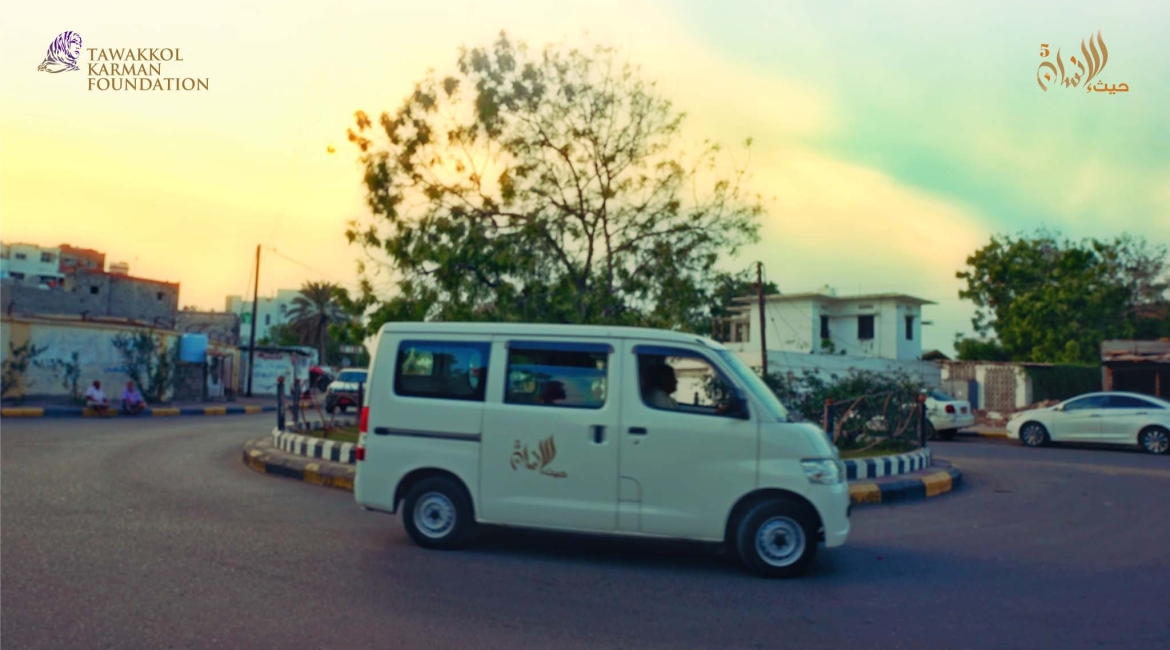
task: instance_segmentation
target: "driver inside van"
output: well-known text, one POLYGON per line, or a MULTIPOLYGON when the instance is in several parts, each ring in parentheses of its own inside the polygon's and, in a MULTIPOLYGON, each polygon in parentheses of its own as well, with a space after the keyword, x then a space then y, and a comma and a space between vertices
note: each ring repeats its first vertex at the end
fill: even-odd
POLYGON ((678 410, 678 402, 670 395, 677 390, 678 382, 673 368, 665 363, 651 365, 648 369, 648 389, 644 394, 644 400, 650 407, 669 410, 678 410))

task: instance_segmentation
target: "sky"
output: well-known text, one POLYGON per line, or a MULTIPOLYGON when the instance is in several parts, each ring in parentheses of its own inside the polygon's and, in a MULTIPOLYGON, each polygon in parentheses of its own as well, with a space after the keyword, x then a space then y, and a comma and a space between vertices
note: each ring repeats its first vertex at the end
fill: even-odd
POLYGON ((740 0, 732 4, 701 0, 564 3, 486 0, 425 3, 369 0, 336 3, 204 1, 197 7, 131 0, 65 1, 9 7, 0 37, 0 240, 51 245, 66 243, 106 251, 108 262, 127 261, 133 275, 181 283, 180 304, 222 311, 227 295, 248 294, 256 246, 261 244, 260 294, 318 279, 355 286, 360 250, 344 241, 345 222, 367 215, 356 151, 344 136, 356 110, 392 112, 425 72, 453 70, 459 47, 487 44, 502 30, 529 44, 598 42, 616 46, 686 115, 684 138, 736 144, 752 136, 751 187, 773 199, 762 221, 762 241, 723 265, 740 271, 759 259, 783 292, 800 292, 830 285, 841 295, 895 290, 936 301, 925 309, 924 348, 951 351, 956 332, 970 332, 971 305, 958 299, 955 273, 990 236, 1049 228, 1075 238, 1136 234, 1156 244, 1170 244, 1170 85, 1163 32, 1170 19, 1166 2, 988 1, 973 3, 740 0), (50 74, 36 70, 54 39, 67 29, 83 36, 83 48, 177 47, 184 61, 164 64, 164 76, 207 78, 204 92, 102 92, 87 89, 86 70, 50 74), (1129 92, 1112 94, 1036 84, 1039 63, 1079 54, 1081 41, 1100 31, 1110 54, 1098 81, 1128 84, 1129 92))

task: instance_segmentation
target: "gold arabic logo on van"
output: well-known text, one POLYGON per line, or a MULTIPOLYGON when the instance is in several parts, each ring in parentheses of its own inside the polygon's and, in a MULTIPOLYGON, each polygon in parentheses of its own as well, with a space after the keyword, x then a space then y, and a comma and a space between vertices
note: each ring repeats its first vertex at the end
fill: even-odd
POLYGON ((564 478, 568 475, 564 472, 554 471, 547 468, 555 458, 557 453, 554 437, 550 436, 539 443, 537 449, 530 451, 527 445, 516 439, 514 449, 510 459, 510 464, 513 470, 517 470, 522 466, 530 470, 537 471, 541 474, 555 478, 564 478))

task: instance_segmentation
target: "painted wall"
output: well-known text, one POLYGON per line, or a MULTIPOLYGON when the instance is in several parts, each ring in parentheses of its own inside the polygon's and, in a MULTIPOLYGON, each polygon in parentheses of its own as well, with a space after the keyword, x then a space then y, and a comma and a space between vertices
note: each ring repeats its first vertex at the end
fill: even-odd
MULTIPOLYGON (((828 381, 834 373, 841 378, 853 370, 863 370, 883 373, 903 371, 915 378, 929 388, 937 388, 941 387, 942 373, 940 366, 932 362, 916 360, 903 360, 837 355, 816 355, 777 351, 769 351, 769 374, 783 374, 791 372, 798 377, 806 370, 813 371, 828 381)), ((736 354, 751 367, 759 368, 761 364, 759 351, 743 351, 736 354)))
MULTIPOLYGON (((258 349, 255 354, 255 371, 252 378, 253 384, 253 395, 271 396, 277 394, 277 377, 284 376, 286 384, 286 391, 291 389, 293 378, 307 380, 309 368, 317 364, 317 355, 315 349, 308 354, 300 354, 291 351, 279 350, 266 351, 258 349)), ((242 394, 247 390, 248 372, 247 366, 248 360, 247 351, 242 351, 240 361, 239 388, 242 394)))
MULTIPOLYGON (((77 352, 80 368, 79 389, 83 392, 95 379, 101 381, 108 397, 115 398, 128 378, 123 360, 112 342, 120 334, 141 332, 142 328, 105 323, 27 318, 5 318, 0 323, 0 356, 6 360, 10 353, 10 343, 19 346, 27 342, 44 349, 29 367, 15 391, 8 393, 7 397, 32 396, 68 397, 71 389, 64 384, 60 373, 48 365, 53 360, 72 362, 72 353, 77 352)), ((239 366, 239 351, 236 347, 212 342, 209 346, 209 352, 230 357, 235 368, 239 366)), ((162 336, 165 345, 170 346, 177 344, 179 333, 166 330, 150 330, 162 336)), ((173 389, 167 392, 168 399, 173 396, 173 389)))
MULTIPOLYGON (((299 290, 285 289, 280 289, 275 297, 260 297, 257 317, 256 336, 257 340, 263 340, 268 337, 270 328, 276 325, 286 322, 288 312, 292 309, 293 301, 299 294, 299 290)), ((241 296, 228 296, 225 302, 226 311, 238 314, 240 318, 240 345, 246 345, 250 344, 251 327, 252 301, 243 300, 241 296)))

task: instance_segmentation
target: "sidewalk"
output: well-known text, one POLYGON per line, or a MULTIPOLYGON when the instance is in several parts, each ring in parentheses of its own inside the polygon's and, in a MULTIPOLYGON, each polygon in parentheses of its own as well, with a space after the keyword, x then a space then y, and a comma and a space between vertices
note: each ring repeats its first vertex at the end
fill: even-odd
POLYGON ((978 425, 959 430, 958 434, 962 436, 973 436, 993 438, 1006 438, 1008 434, 1006 427, 995 425, 978 425))
POLYGON ((0 409, 0 417, 8 418, 51 417, 146 417, 204 415, 237 415, 276 412, 276 397, 240 397, 231 402, 224 401, 208 402, 179 401, 157 406, 150 406, 137 416, 125 415, 116 410, 105 416, 100 416, 95 412, 85 407, 67 404, 60 400, 44 399, 36 399, 24 400, 20 405, 4 406, 0 409))

